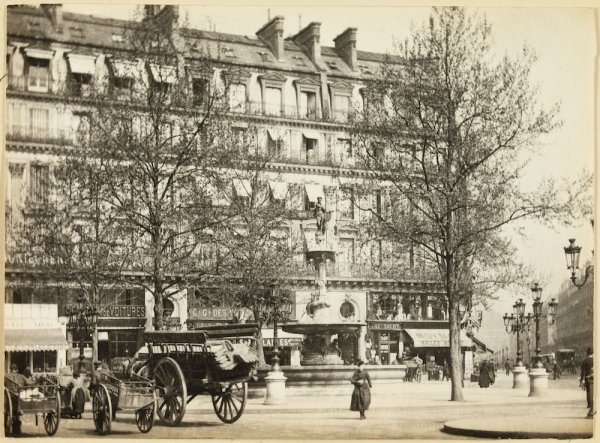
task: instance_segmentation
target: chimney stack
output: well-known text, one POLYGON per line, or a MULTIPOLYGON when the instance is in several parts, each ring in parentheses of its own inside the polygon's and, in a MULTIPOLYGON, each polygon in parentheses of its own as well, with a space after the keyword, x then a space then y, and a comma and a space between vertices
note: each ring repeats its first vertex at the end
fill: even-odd
POLYGON ((257 37, 266 44, 268 45, 278 60, 282 60, 284 52, 284 41, 283 37, 284 25, 284 16, 276 16, 256 32, 257 37))
POLYGON ((63 13, 61 4, 42 4, 41 6, 44 11, 50 20, 53 26, 54 30, 58 32, 62 32, 63 22, 63 13))
POLYGON ((357 70, 357 52, 356 48, 357 36, 356 38, 357 28, 349 28, 334 38, 335 50, 348 66, 353 70, 357 70))
POLYGON ((321 23, 315 22, 311 22, 310 24, 296 34, 292 39, 295 43, 302 47, 308 55, 312 62, 320 66, 321 53, 320 40, 320 29, 321 23))

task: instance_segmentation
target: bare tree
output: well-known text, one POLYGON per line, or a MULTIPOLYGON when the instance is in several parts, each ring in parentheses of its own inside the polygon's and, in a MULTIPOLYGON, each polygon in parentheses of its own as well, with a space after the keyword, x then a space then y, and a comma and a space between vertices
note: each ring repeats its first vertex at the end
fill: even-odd
MULTIPOLYGON (((370 235, 387 241, 394 256, 410 269, 413 260, 421 258, 436 273, 449 309, 450 358, 452 379, 451 400, 463 400, 460 337, 461 308, 470 308, 474 294, 484 300, 493 295, 495 290, 519 278, 508 228, 515 221, 526 219, 567 221, 568 205, 589 182, 587 177, 564 193, 551 181, 542 182, 535 191, 524 190, 521 178, 529 153, 538 140, 560 124, 557 118, 558 106, 546 112, 538 105, 536 88, 531 85, 529 74, 535 59, 533 52, 525 47, 518 56, 497 58, 493 52, 491 28, 483 17, 459 8, 435 8, 428 24, 416 30, 397 56, 388 57, 366 95, 364 118, 354 124, 354 138, 361 167, 368 169, 372 177, 364 186, 369 189, 382 189, 389 197, 384 211, 372 211, 370 235)), ((396 278, 401 278, 403 268, 399 266, 396 278)))

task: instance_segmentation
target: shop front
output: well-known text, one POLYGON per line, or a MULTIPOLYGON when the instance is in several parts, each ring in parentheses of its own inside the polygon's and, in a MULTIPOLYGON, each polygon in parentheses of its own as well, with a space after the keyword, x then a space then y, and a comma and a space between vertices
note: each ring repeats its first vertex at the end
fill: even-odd
MULTIPOLYGON (((279 330, 277 331, 280 365, 285 366, 300 366, 300 352, 304 335, 290 333, 279 330)), ((262 328, 262 334, 263 348, 266 364, 270 365, 274 354, 275 345, 274 340, 274 332, 272 328, 262 328)))
POLYGON ((402 322, 386 321, 368 321, 367 326, 368 330, 366 338, 366 358, 369 360, 379 360, 383 365, 392 364, 398 355, 402 356, 404 350, 404 346, 402 332, 402 322))
POLYGON ((65 335, 65 328, 59 321, 57 304, 16 304, 6 303, 4 306, 5 374, 14 363, 21 373, 26 367, 34 374, 57 374, 60 367, 65 366, 66 362, 65 351, 69 348, 65 335))

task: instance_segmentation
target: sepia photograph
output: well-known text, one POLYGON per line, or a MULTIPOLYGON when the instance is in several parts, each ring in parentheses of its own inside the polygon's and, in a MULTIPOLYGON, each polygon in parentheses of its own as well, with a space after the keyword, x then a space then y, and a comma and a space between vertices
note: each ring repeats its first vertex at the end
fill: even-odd
POLYGON ((252 4, 19 3, 3 6, 6 55, 2 70, 4 143, 0 200, 4 203, 4 436, 25 438, 297 440, 361 440, 590 439, 594 437, 594 206, 599 9, 592 2, 550 6, 528 2, 518 6, 474 5, 329 4, 304 1, 296 5, 252 4))

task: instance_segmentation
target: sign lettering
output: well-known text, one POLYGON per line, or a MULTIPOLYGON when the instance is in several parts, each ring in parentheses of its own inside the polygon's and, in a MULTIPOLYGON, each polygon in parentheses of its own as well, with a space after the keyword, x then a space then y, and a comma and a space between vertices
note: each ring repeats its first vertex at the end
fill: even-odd
POLYGON ((99 308, 99 317, 110 318, 145 318, 146 314, 145 306, 141 305, 137 306, 125 305, 113 305, 111 306, 103 306, 99 308))
MULTIPOLYGON (((296 338, 278 338, 279 346, 286 347, 291 346, 295 346, 299 345, 302 341, 302 339, 296 338)), ((274 345, 274 339, 272 338, 263 338, 263 346, 269 347, 273 347, 274 345)))
POLYGON ((398 322, 398 323, 391 322, 381 323, 369 322, 369 328, 373 330, 402 330, 402 323, 398 322))
POLYGON ((235 309, 224 307, 215 308, 199 307, 190 307, 188 310, 188 315, 190 319, 199 320, 231 320, 235 317, 248 319, 252 316, 252 312, 246 308, 239 308, 235 309))

